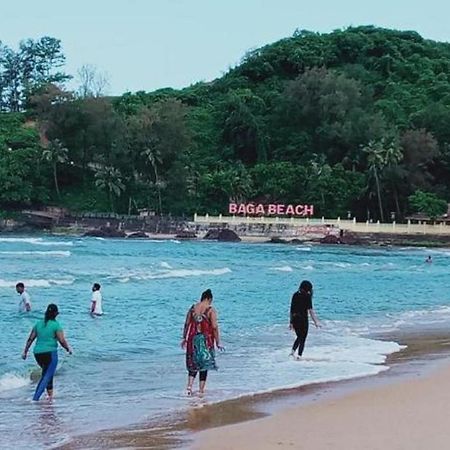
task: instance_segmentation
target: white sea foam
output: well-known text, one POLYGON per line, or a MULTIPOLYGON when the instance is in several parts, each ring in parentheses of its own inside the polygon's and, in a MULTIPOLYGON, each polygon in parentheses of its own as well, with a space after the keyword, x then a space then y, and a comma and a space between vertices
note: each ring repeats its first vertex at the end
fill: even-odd
POLYGON ((287 265, 288 266, 273 267, 272 270, 283 272, 292 272, 293 270, 293 268, 292 267, 287 265))
POLYGON ((0 251, 0 255, 19 256, 27 256, 48 257, 70 257, 72 252, 68 251, 0 251))
MULTIPOLYGON (((56 285, 69 285, 74 284, 75 278, 71 277, 56 279, 37 279, 21 280, 25 285, 27 287, 38 287, 47 288, 56 285)), ((0 279, 0 288, 12 288, 16 286, 18 280, 8 280, 0 279)))
POLYGON ((26 238, 6 237, 1 237, 0 242, 9 243, 26 243, 34 245, 49 246, 72 246, 74 245, 72 241, 47 241, 42 238, 26 238))
POLYGON ((347 268, 351 266, 351 264, 350 263, 338 262, 332 264, 336 267, 343 268, 347 268))
POLYGON ((30 377, 21 376, 15 373, 8 372, 1 376, 0 377, 0 392, 2 392, 23 387, 31 383, 30 377))
POLYGON ((183 278, 201 276, 220 276, 231 272, 231 269, 227 268, 221 268, 217 269, 206 270, 198 269, 174 269, 166 270, 144 271, 129 271, 125 273, 121 272, 120 276, 111 276, 108 278, 114 278, 123 283, 133 280, 147 280, 156 279, 179 278, 183 278))
POLYGON ((160 263, 160 266, 163 267, 161 268, 172 269, 172 266, 168 263, 164 261, 160 263))
POLYGON ((296 247, 296 250, 301 251, 308 252, 312 250, 312 248, 310 247, 296 247))
POLYGON ((390 369, 384 364, 388 355, 403 349, 395 342, 388 342, 365 338, 349 333, 341 329, 341 324, 328 324, 330 331, 312 332, 302 361, 296 361, 288 357, 289 346, 292 342, 292 336, 285 332, 284 326, 278 325, 257 330, 263 342, 267 337, 271 342, 270 348, 265 346, 263 358, 254 351, 243 348, 233 355, 233 361, 229 360, 227 366, 238 360, 241 368, 243 363, 247 379, 244 387, 236 385, 230 375, 237 367, 222 367, 219 354, 218 363, 221 368, 217 374, 219 389, 213 390, 208 397, 208 404, 228 399, 254 395, 316 383, 337 381, 376 374, 390 369), (260 377, 262 364, 265 370, 265 377, 260 377), (278 340, 278 346, 273 339, 278 340))
POLYGON ((299 267, 303 270, 307 270, 310 271, 314 270, 314 266, 309 264, 307 265, 301 266, 299 267))

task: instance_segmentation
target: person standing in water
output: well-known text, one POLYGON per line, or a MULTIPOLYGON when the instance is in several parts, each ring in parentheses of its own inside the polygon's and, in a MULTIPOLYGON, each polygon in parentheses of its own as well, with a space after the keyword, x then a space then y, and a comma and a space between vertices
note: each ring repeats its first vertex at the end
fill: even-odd
POLYGON ((31 310, 31 300, 30 296, 26 290, 25 291, 25 287, 24 283, 20 282, 16 284, 16 291, 20 296, 21 299, 19 305, 19 311, 22 312, 30 312, 31 310))
POLYGON ((425 262, 427 263, 431 263, 433 262, 432 259, 431 255, 430 255, 426 258, 425 262))
POLYGON ((290 324, 289 328, 294 330, 297 336, 291 351, 290 356, 294 356, 296 351, 298 351, 298 360, 302 357, 306 339, 308 334, 309 323, 308 314, 310 315, 317 329, 320 325, 318 319, 313 308, 312 301, 313 287, 310 281, 305 280, 301 282, 298 291, 293 294, 290 311, 290 324))
POLYGON ((49 304, 45 313, 44 319, 37 322, 32 329, 24 349, 22 356, 24 360, 27 358, 28 352, 32 344, 36 339, 36 344, 34 348, 34 355, 38 364, 42 369, 42 375, 35 392, 33 399, 37 402, 45 389, 50 400, 53 396, 53 378, 58 362, 58 352, 57 354, 58 342, 69 354, 73 354, 65 338, 63 330, 56 318, 58 315, 58 309, 56 304, 49 304))
POLYGON ((103 315, 102 304, 102 295, 100 291, 101 287, 99 283, 94 283, 92 287, 91 312, 90 310, 90 312, 92 317, 99 316, 103 315))
POLYGON ((187 394, 192 396, 193 388, 193 384, 198 371, 200 372, 199 379, 199 392, 202 396, 204 394, 208 370, 217 369, 214 349, 215 345, 219 350, 224 350, 220 343, 220 338, 217 314, 215 310, 211 305, 213 298, 212 291, 209 289, 202 293, 200 301, 192 306, 189 310, 186 317, 181 345, 186 351, 186 364, 188 375, 187 394))

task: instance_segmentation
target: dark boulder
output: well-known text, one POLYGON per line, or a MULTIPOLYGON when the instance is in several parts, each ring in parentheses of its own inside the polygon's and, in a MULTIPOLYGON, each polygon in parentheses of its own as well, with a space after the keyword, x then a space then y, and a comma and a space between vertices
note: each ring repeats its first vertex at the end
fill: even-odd
POLYGON ((241 241, 241 240, 237 234, 233 231, 229 229, 210 229, 206 234, 203 239, 212 240, 217 240, 221 242, 237 242, 241 241))
POLYGON ((206 234, 203 239, 210 240, 218 240, 218 238, 220 230, 218 229, 210 229, 206 234))
POLYGON ((321 239, 320 238, 320 243, 323 244, 340 244, 340 238, 334 235, 329 234, 321 239))
POLYGON ((353 245, 362 245, 363 241, 362 240, 357 234, 351 232, 345 231, 347 232, 343 233, 341 239, 340 239, 342 244, 353 245))
POLYGON ((126 233, 125 232, 121 230, 115 229, 111 227, 102 226, 102 227, 95 229, 90 230, 83 234, 85 235, 83 236, 90 237, 114 238, 122 238, 126 237, 126 233))
POLYGON ((225 242, 240 242, 241 240, 239 236, 233 231, 228 229, 221 229, 218 235, 218 241, 225 242))
POLYGON ((144 239, 148 238, 148 236, 145 232, 141 231, 137 231, 139 232, 134 232, 127 235, 127 239, 144 239))
POLYGON ((271 237, 271 239, 266 243, 281 244, 288 244, 289 242, 285 239, 278 237, 271 237))

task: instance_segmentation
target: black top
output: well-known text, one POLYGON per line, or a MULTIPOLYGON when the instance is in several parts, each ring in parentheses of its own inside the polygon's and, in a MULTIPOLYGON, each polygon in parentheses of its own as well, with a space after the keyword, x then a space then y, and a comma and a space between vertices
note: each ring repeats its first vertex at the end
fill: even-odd
POLYGON ((308 318, 308 310, 313 309, 312 302, 312 296, 306 293, 297 291, 293 295, 291 303, 291 311, 290 309, 291 322, 296 319, 307 320, 308 318))

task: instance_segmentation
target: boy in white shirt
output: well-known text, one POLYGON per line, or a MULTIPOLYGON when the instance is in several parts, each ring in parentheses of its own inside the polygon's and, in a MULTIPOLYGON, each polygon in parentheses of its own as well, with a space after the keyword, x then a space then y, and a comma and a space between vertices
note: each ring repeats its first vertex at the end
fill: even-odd
POLYGON ((21 299, 19 303, 19 311, 22 312, 30 312, 31 310, 31 300, 30 296, 26 290, 25 289, 24 283, 20 282, 16 284, 16 291, 20 296, 21 299))
POLYGON ((92 289, 93 294, 92 295, 91 312, 91 316, 99 316, 103 315, 102 304, 102 295, 100 291, 101 287, 99 283, 94 283, 92 289))

